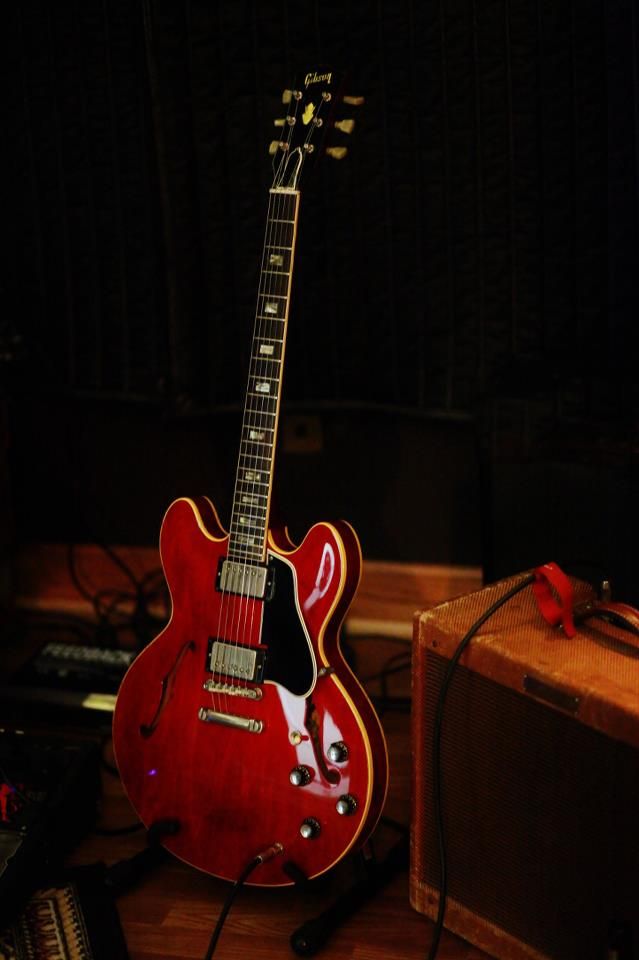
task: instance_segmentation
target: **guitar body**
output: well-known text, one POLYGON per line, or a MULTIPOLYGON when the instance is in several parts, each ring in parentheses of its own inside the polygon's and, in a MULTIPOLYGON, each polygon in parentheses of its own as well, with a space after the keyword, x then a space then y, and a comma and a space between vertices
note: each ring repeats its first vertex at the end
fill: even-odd
POLYGON ((384 736, 375 711, 340 653, 338 632, 360 578, 361 555, 356 535, 347 523, 315 525, 296 549, 284 532, 269 531, 267 560, 272 582, 266 600, 224 593, 216 579, 230 542, 209 500, 176 500, 166 513, 161 534, 161 557, 172 600, 172 616, 166 628, 135 660, 124 679, 117 699, 113 732, 116 758, 126 792, 147 829, 162 821, 175 821, 176 831, 161 841, 177 857, 203 871, 233 881, 253 858, 278 843, 283 849, 252 872, 250 882, 259 885, 287 885, 294 881, 291 863, 308 878, 320 875, 367 838, 380 816, 386 792, 388 769, 384 736), (217 677, 219 687, 209 687, 216 679, 210 652, 215 641, 246 654, 263 656, 260 680, 217 677), (295 771, 309 782, 295 784, 290 780, 295 771))

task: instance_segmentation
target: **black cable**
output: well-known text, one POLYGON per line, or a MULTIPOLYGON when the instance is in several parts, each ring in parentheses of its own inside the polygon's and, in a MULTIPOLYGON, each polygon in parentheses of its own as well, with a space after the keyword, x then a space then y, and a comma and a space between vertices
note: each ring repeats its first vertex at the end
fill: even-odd
POLYGON ((432 755, 433 793, 433 806, 440 865, 440 890, 438 910, 433 937, 426 960, 435 960, 443 927, 447 894, 447 866, 444 827, 441 797, 441 730, 445 703, 448 690, 454 671, 461 656, 475 634, 491 616, 506 603, 535 580, 534 573, 524 577, 491 605, 472 625, 459 643, 451 659, 448 663, 440 688, 434 716, 432 755))
POLYGON ((365 684, 375 680, 380 680, 384 681, 388 676, 407 670, 410 666, 411 660, 411 656, 410 652, 403 652, 405 653, 397 654, 387 660, 383 668, 373 674, 368 675, 362 678, 362 683, 365 684))
POLYGON ((259 855, 254 858, 246 865, 228 893, 209 943, 207 951, 203 960, 211 960, 221 933, 225 921, 228 914, 237 895, 249 876, 255 868, 261 864, 264 860, 263 856, 259 855))
POLYGON ((393 635, 381 634, 357 634, 348 634, 348 638, 349 642, 357 641, 374 642, 380 642, 400 645, 406 647, 412 646, 412 640, 406 636, 406 638, 393 635))
POLYGON ((131 834, 139 831, 143 829, 145 825, 140 821, 120 827, 109 828, 103 827, 95 827, 92 832, 98 836, 111 837, 131 834))
POLYGON ((70 578, 81 596, 91 604, 97 621, 99 645, 118 645, 117 636, 119 631, 131 630, 137 638, 139 650, 147 645, 164 621, 152 614, 149 608, 152 602, 160 599, 168 617, 169 610, 168 599, 161 568, 157 568, 147 572, 139 579, 111 546, 97 540, 98 545, 131 582, 133 590, 106 588, 93 592, 82 582, 76 563, 75 544, 67 544, 67 562, 70 578), (134 606, 132 612, 120 609, 123 604, 134 606))

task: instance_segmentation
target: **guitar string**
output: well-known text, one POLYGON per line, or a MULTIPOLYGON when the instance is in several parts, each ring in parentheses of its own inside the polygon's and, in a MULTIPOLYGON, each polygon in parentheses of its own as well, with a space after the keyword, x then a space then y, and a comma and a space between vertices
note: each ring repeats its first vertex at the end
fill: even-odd
MULTIPOLYGON (((257 529, 252 521, 259 519, 262 562, 267 563, 268 547, 268 521, 274 464, 276 431, 286 322, 279 314, 282 298, 286 317, 291 283, 286 282, 285 294, 282 293, 282 278, 290 279, 291 256, 289 258, 288 271, 269 271, 270 250, 289 247, 291 255, 294 224, 285 222, 290 220, 291 195, 281 192, 274 187, 269 192, 270 197, 267 236, 263 254, 256 326, 253 345, 258 348, 252 362, 253 385, 250 420, 255 433, 266 435, 267 428, 272 434, 269 445, 267 497, 267 506, 260 508, 265 516, 256 518, 253 509, 254 503, 249 503, 247 512, 252 532, 257 529), (265 333, 280 346, 279 376, 272 379, 273 365, 267 355, 259 352, 258 341, 266 340, 265 333), (257 383, 270 384, 277 381, 278 389, 273 395, 269 386, 267 390, 256 390, 257 383), (278 308, 275 315, 266 312, 266 303, 277 302, 278 308), (289 233, 291 243, 283 243, 289 233)), ((242 629, 235 632, 249 646, 255 630, 255 617, 259 609, 261 623, 257 627, 263 627, 264 603, 250 598, 247 591, 247 597, 243 598, 244 618, 242 629)), ((258 503, 257 497, 260 490, 256 477, 264 478, 264 472, 256 458, 264 456, 264 447, 257 437, 250 444, 250 426, 247 447, 253 456, 251 498, 258 503)), ((241 678, 240 684, 248 685, 248 679, 241 678)), ((289 127, 288 140, 290 145, 292 131, 289 127)), ((255 538, 246 533, 247 541, 255 538)), ((256 545, 247 542, 247 549, 256 545)), ((285 157, 281 165, 286 166, 285 157)))
MULTIPOLYGON (((289 304, 297 203, 297 194, 269 191, 269 206, 258 293, 258 301, 252 342, 241 445, 238 462, 229 545, 236 544, 233 553, 238 555, 242 568, 239 597, 224 589, 220 604, 220 627, 224 610, 224 629, 217 632, 221 642, 228 636, 236 649, 241 643, 250 647, 255 627, 255 616, 258 608, 263 619, 263 602, 255 599, 250 590, 250 570, 254 569, 256 540, 262 539, 261 552, 262 562, 266 563, 268 547, 268 522, 275 452, 275 441, 282 383, 284 344, 286 333, 286 316, 289 304), (267 429, 271 435, 266 506, 260 506, 263 499, 256 478, 265 474, 258 466, 258 450, 265 450, 258 436, 266 436, 267 429), (272 334, 268 339, 279 344, 279 358, 272 355, 272 359, 279 361, 278 376, 272 379, 273 365, 268 354, 261 354, 260 348, 265 332, 272 334), (288 255, 287 269, 268 272, 270 250, 285 248, 284 261, 288 255), (265 303, 272 302, 273 296, 278 304, 284 297, 285 316, 266 319, 265 303), (251 461, 251 493, 244 494, 239 491, 240 469, 245 470, 241 486, 246 487, 247 460, 251 461), (276 383, 278 388, 275 394, 256 389, 257 383, 276 383), (240 517, 246 517, 248 530, 243 531, 240 517), (229 609, 231 613, 231 630, 228 632, 229 609), (285 291, 283 295, 281 281, 285 277, 285 291), (255 403, 259 392, 259 408, 255 403), (280 331, 274 326, 283 323, 280 331), (259 526, 253 524, 256 519, 260 521, 259 526), (251 444, 251 430, 255 435, 251 444), (254 535, 257 529, 260 534, 259 538, 254 535), (245 559, 252 559, 250 566, 245 559)), ((248 676, 240 676, 238 686, 248 687, 248 676)), ((294 115, 298 113, 299 101, 294 101, 294 115)), ((286 166, 286 157, 282 158, 279 170, 286 166)), ((224 685, 223 673, 220 668, 220 686, 224 685)), ((227 710, 227 696, 224 692, 224 709, 227 710)), ((289 126, 288 141, 290 146, 292 130, 289 126)), ((232 661, 237 664, 242 662, 238 655, 232 661)), ((307 144, 312 132, 310 128, 306 138, 307 144)))
MULTIPOLYGON (((247 449, 251 463, 251 481, 249 501, 242 513, 248 520, 245 536, 246 553, 250 556, 253 564, 266 561, 267 511, 263 517, 257 516, 254 507, 260 489, 258 476, 263 478, 263 472, 259 467, 266 452, 258 437, 264 430, 264 420, 267 404, 271 406, 271 394, 265 395, 258 388, 258 384, 267 383, 264 365, 260 358, 259 345, 264 336, 266 311, 266 306, 273 294, 271 275, 268 271, 269 259, 269 249, 272 245, 274 228, 278 215, 278 197, 269 192, 269 213, 266 239, 262 258, 256 326, 252 348, 251 370, 252 374, 252 395, 247 427, 247 449), (256 548, 259 548, 260 558, 255 557, 256 548), (251 430, 255 435, 251 443, 251 430)), ((260 612, 263 618, 263 601, 249 597, 249 584, 243 575, 242 588, 246 587, 247 596, 243 599, 239 612, 242 616, 241 634, 238 623, 238 638, 247 646, 252 646, 254 620, 256 611, 261 603, 260 612)), ((272 446, 270 451, 267 492, 270 488, 272 456, 272 446)), ((246 676, 239 681, 247 687, 248 681, 246 676)))
MULTIPOLYGON (((269 249, 272 244, 274 224, 278 213, 277 196, 269 191, 269 216, 261 269, 255 331, 252 347, 250 388, 252 395, 247 423, 247 452, 251 459, 251 474, 252 478, 248 503, 242 513, 248 520, 245 536, 247 554, 254 554, 259 545, 260 558, 251 557, 252 562, 266 562, 267 517, 256 516, 253 508, 259 489, 257 476, 263 476, 258 466, 266 451, 258 437, 264 429, 264 418, 267 399, 257 387, 263 382, 268 383, 260 358, 259 345, 263 338, 265 326, 266 306, 272 296, 271 276, 268 272, 269 249), (251 443, 251 430, 255 435, 251 443), (261 520, 258 526, 255 520, 261 520)), ((250 597, 249 585, 244 575, 242 581, 242 594, 246 586, 246 597, 242 596, 242 604, 239 610, 237 636, 247 646, 252 646, 254 619, 258 604, 262 603, 261 613, 263 617, 263 602, 250 597), (240 618, 243 624, 239 629, 240 618)), ((269 463, 269 490, 272 458, 272 448, 269 463)), ((248 685, 248 678, 240 678, 240 684, 248 685)), ((268 401, 272 399, 269 386, 268 401)))
MULTIPOLYGON (((228 541, 227 556, 229 563, 241 564, 243 570, 241 587, 238 595, 224 583, 220 600, 217 636, 221 643, 228 642, 235 646, 233 634, 234 628, 235 611, 241 604, 244 591, 244 583, 246 576, 246 569, 237 521, 240 477, 242 471, 247 472, 246 462, 250 459, 249 452, 243 449, 249 417, 250 392, 251 382, 254 378, 253 359, 249 363, 249 376, 247 381, 240 446, 237 463, 234 495, 228 541), (229 618, 232 624, 229 629, 229 618)), ((218 682, 223 688, 225 678, 224 669, 225 664, 224 647, 221 647, 220 670, 213 670, 213 682, 218 682)), ((228 696, 223 693, 218 704, 215 691, 211 691, 213 709, 223 705, 224 712, 228 712, 228 696)), ((263 270, 271 215, 268 210, 261 269, 263 270)), ((258 326, 260 291, 258 287, 258 299, 254 326, 252 347, 255 342, 258 326)), ((229 578, 232 588, 234 578, 229 569, 229 578)), ((269 193, 269 209, 271 204, 271 197, 269 193)))
MULTIPOLYGON (((274 395, 270 390, 261 394, 260 399, 261 408, 256 414, 256 425, 258 434, 265 433, 268 428, 272 434, 269 445, 269 483, 267 489, 267 502, 261 522, 260 531, 263 536, 263 562, 267 563, 268 549, 268 523, 270 508, 268 497, 272 497, 275 445, 282 366, 280 362, 278 377, 273 378, 273 364, 266 355, 261 355, 258 349, 257 360, 257 376, 265 383, 277 383, 277 389, 274 395)), ((290 196, 275 192, 274 214, 269 239, 268 252, 265 257, 266 281, 264 285, 265 302, 273 302, 273 296, 278 306, 277 314, 282 312, 280 308, 283 304, 285 316, 288 308, 288 271, 270 270, 269 266, 279 266, 270 263, 271 251, 282 247, 287 233, 292 233, 292 226, 283 222, 290 219, 290 196), (285 277, 285 291, 282 290, 282 281, 285 277)), ((275 338, 280 345, 280 361, 282 355, 285 335, 285 317, 272 317, 267 321, 265 311, 261 316, 260 342, 265 339, 264 334, 278 334, 275 338)), ((251 603, 250 608, 250 622, 248 626, 249 637, 253 636, 258 608, 257 603, 251 603)), ((263 624, 263 603, 260 611, 263 624)), ((263 450, 258 441, 255 448, 263 450)), ((255 495, 260 488, 254 487, 255 495)))
MULTIPOLYGON (((258 490, 256 476, 263 477, 262 461, 256 459, 265 452, 256 439, 251 441, 251 430, 259 432, 264 425, 266 399, 256 388, 264 373, 260 366, 259 353, 253 353, 264 333, 265 304, 273 292, 269 283, 269 275, 265 271, 268 261, 268 247, 272 245, 273 229, 279 215, 279 196, 269 193, 269 205, 258 292, 258 298, 251 353, 240 455, 238 459, 238 482, 242 469, 245 477, 248 468, 252 478, 247 497, 256 499, 258 490)), ((252 523, 255 518, 251 503, 242 504, 242 495, 236 482, 236 494, 231 534, 241 571, 238 595, 227 600, 227 608, 231 609, 230 628, 226 616, 225 633, 236 652, 241 640, 245 646, 253 646, 250 642, 252 634, 247 635, 249 615, 251 611, 251 627, 258 602, 250 596, 250 573, 256 562, 255 552, 258 548, 265 560, 266 538, 266 525, 264 521, 259 538, 252 523), (240 522, 241 516, 246 516, 249 522, 244 527, 240 522), (262 535, 264 539, 260 548, 258 541, 262 535)), ((249 680, 241 676, 233 678, 239 681, 235 686, 246 687, 249 680)), ((240 664, 242 659, 235 655, 233 662, 240 664)))

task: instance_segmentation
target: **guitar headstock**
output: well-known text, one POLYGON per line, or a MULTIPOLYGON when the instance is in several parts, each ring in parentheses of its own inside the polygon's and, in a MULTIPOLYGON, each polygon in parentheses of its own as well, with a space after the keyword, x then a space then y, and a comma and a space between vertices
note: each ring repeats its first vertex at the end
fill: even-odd
POLYGON ((271 142, 269 151, 273 158, 273 188, 297 189, 303 169, 308 162, 324 154, 334 159, 341 159, 347 154, 347 147, 339 140, 352 133, 355 123, 351 117, 337 117, 343 105, 354 107, 360 106, 364 101, 363 97, 347 96, 342 93, 342 78, 332 71, 324 69, 318 71, 311 71, 297 78, 294 87, 283 92, 282 101, 286 109, 286 116, 275 120, 275 125, 280 133, 280 138, 271 142), (326 145, 326 136, 337 130, 337 142, 326 145))

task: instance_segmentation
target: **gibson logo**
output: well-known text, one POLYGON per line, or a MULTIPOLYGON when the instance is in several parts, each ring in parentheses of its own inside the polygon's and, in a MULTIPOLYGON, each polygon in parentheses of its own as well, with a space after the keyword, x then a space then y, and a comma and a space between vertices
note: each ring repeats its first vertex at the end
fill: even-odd
POLYGON ((306 74, 304 83, 307 88, 310 84, 320 83, 319 82, 325 81, 329 83, 331 82, 332 74, 331 72, 322 74, 319 74, 315 72, 310 72, 306 74))

